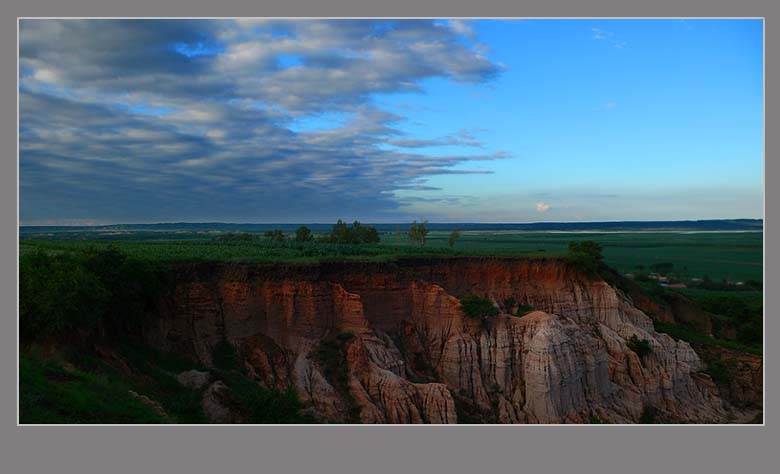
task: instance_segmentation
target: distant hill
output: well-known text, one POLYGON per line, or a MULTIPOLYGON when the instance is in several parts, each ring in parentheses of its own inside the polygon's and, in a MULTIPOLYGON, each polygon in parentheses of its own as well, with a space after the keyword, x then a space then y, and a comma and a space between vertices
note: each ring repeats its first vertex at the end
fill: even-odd
MULTIPOLYGON (((428 223, 429 230, 448 231, 455 229, 469 231, 607 231, 763 231, 763 219, 725 219, 720 220, 652 221, 571 222, 505 223, 428 223)), ((274 224, 244 224, 211 222, 213 223, 166 223, 144 224, 120 224, 97 226, 19 226, 20 234, 48 232, 89 231, 208 231, 259 232, 275 229, 291 232, 301 225, 306 225, 315 232, 331 231, 332 223, 274 224)), ((380 232, 390 232, 408 229, 409 222, 399 223, 366 224, 375 226, 380 232)))

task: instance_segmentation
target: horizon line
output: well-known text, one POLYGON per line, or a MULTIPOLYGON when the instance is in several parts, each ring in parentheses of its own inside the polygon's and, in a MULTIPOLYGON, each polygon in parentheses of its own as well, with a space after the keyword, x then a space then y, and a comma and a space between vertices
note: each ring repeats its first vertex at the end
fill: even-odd
MULTIPOLYGON (((764 217, 753 218, 742 217, 736 218, 696 219, 664 220, 612 220, 590 221, 542 221, 520 222, 480 222, 458 221, 445 222, 412 220, 416 222, 425 222, 429 224, 448 225, 458 224, 485 225, 545 225, 568 224, 604 224, 627 223, 672 223, 738 221, 764 221, 764 217)), ((167 225, 184 224, 209 224, 232 225, 294 225, 298 224, 321 225, 330 225, 334 222, 307 222, 303 221, 289 222, 237 222, 215 221, 159 221, 157 222, 122 222, 106 224, 18 224, 18 228, 25 227, 102 227, 122 225, 131 226, 167 225)), ((404 224, 410 223, 412 221, 374 222, 356 220, 355 221, 371 225, 381 225, 404 224)), ((350 224, 350 220, 337 219, 350 224)))

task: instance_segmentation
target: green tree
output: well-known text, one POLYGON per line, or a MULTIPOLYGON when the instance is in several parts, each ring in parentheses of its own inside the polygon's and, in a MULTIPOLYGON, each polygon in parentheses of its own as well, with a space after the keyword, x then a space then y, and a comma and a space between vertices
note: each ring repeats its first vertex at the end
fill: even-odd
POLYGON ((645 357, 653 352, 652 347, 647 339, 639 339, 636 335, 632 335, 627 342, 627 346, 633 351, 641 358, 645 357))
POLYGON ((365 244, 378 243, 380 239, 378 232, 375 227, 361 224, 359 221, 355 220, 350 228, 345 222, 339 220, 333 227, 332 231, 328 239, 330 242, 344 244, 365 244))
POLYGON ((265 231, 264 236, 268 238, 269 238, 273 241, 280 242, 285 240, 285 235, 281 230, 277 229, 273 230, 265 231))
POLYGON ((474 295, 467 295, 460 300, 461 304, 461 309, 467 317, 484 321, 499 314, 499 310, 491 300, 474 295))
POLYGON ((425 246, 426 237, 428 233, 427 225, 427 221, 423 221, 419 223, 415 220, 410 226, 409 235, 411 241, 420 245, 421 246, 425 246))
POLYGON ((461 231, 457 229, 454 229, 450 234, 448 238, 448 243, 449 247, 453 247, 456 241, 461 235, 461 231))
POLYGON ((330 241, 337 243, 347 243, 349 231, 347 224, 340 219, 333 225, 332 230, 330 237, 330 241))
POLYGON ((596 241, 570 241, 568 247, 568 252, 566 258, 569 263, 584 271, 591 273, 596 273, 603 262, 602 247, 596 241))
POLYGON ((79 258, 71 255, 61 255, 51 256, 40 250, 20 260, 19 296, 20 304, 19 311, 20 333, 22 337, 51 336, 64 335, 75 330, 92 331, 108 307, 110 294, 98 277, 87 269, 79 258))
POLYGON ((295 240, 298 242, 308 242, 313 239, 313 235, 311 231, 308 227, 304 226, 300 226, 296 231, 295 240))

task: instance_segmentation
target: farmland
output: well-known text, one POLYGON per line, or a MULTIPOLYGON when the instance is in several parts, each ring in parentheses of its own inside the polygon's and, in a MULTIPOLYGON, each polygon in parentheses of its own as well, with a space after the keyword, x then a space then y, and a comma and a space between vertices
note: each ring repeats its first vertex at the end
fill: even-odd
POLYGON ((428 234, 424 247, 411 243, 405 230, 400 228, 392 231, 380 231, 380 244, 344 245, 316 242, 297 243, 290 240, 275 242, 260 237, 250 242, 221 242, 215 238, 228 233, 223 230, 192 230, 56 231, 34 234, 22 232, 19 253, 23 254, 37 248, 56 253, 115 244, 131 256, 159 261, 206 261, 283 262, 311 263, 326 259, 353 259, 384 260, 413 255, 544 256, 552 257, 564 255, 570 241, 594 240, 602 246, 606 263, 622 273, 648 272, 654 264, 672 263, 674 275, 682 280, 707 277, 717 281, 725 280, 733 282, 751 280, 762 281, 763 235, 759 232, 604 232, 479 231, 463 231, 452 248, 448 245, 449 231, 433 230, 428 234))

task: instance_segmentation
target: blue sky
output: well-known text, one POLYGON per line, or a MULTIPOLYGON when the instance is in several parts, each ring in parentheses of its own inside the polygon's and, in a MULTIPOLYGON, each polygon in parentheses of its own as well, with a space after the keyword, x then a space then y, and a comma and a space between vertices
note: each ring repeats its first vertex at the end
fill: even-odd
POLYGON ((20 209, 22 224, 187 221, 276 222, 327 222, 340 218, 384 223, 419 218, 442 222, 502 222, 695 219, 763 216, 763 109, 762 22, 758 20, 620 20, 336 21, 189 21, 23 20, 20 30, 20 209))

